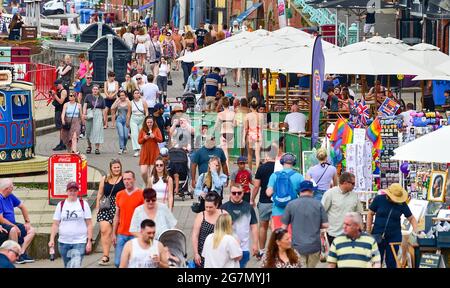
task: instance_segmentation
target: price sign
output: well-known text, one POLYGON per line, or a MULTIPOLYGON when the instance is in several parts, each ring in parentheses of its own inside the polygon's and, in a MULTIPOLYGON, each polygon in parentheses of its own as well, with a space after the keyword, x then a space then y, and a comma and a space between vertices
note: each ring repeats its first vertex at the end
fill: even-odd
POLYGON ((421 257, 419 268, 446 268, 443 260, 442 255, 428 253, 424 253, 421 257))

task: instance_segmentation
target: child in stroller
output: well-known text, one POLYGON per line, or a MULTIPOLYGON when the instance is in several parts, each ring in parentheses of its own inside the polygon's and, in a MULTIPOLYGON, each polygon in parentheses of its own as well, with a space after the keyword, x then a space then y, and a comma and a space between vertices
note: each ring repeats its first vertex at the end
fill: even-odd
POLYGON ((186 151, 184 149, 176 148, 170 148, 169 151, 169 174, 174 180, 175 185, 174 190, 174 194, 175 194, 181 197, 184 202, 186 195, 190 196, 193 200, 193 193, 189 192, 189 158, 186 151))
POLYGON ((169 262, 169 268, 187 268, 187 250, 186 237, 184 233, 180 230, 176 229, 170 229, 163 232, 158 239, 165 247, 167 249, 169 262))

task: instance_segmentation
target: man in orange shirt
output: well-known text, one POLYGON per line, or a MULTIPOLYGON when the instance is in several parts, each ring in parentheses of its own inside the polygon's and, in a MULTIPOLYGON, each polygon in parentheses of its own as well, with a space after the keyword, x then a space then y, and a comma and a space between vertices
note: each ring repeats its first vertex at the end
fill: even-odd
POLYGON ((135 186, 136 177, 134 171, 125 171, 123 174, 123 181, 125 185, 125 189, 117 193, 116 200, 116 212, 113 223, 113 230, 112 241, 114 246, 116 247, 114 263, 116 267, 119 267, 122 251, 127 241, 133 239, 134 237, 129 231, 131 221, 135 208, 143 204, 144 204, 143 191, 135 186))

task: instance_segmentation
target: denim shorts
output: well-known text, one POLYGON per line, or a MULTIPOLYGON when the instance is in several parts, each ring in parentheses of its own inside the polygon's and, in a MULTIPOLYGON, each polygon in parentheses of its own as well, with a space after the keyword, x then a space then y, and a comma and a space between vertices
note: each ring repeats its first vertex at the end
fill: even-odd
POLYGON ((272 211, 273 203, 262 203, 260 201, 257 205, 258 210, 259 214, 259 220, 262 221, 270 221, 272 213, 272 211))
POLYGON ((66 268, 81 268, 81 264, 84 254, 85 256, 86 243, 68 244, 59 242, 58 245, 58 249, 61 256, 63 260, 65 269, 66 268))

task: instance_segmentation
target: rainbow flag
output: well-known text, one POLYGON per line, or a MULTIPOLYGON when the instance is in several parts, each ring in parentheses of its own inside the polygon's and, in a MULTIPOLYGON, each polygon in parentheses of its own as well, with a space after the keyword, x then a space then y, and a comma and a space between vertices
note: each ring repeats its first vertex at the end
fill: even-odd
POLYGON ((339 118, 335 124, 335 128, 333 132, 330 137, 330 141, 332 142, 336 142, 340 139, 342 139, 343 140, 339 141, 341 145, 352 143, 353 135, 353 131, 352 129, 344 118, 339 118))
POLYGON ((383 145, 381 135, 381 124, 379 118, 377 117, 371 124, 368 128, 366 133, 368 138, 372 141, 373 145, 373 148, 377 150, 381 150, 383 149, 383 145))

